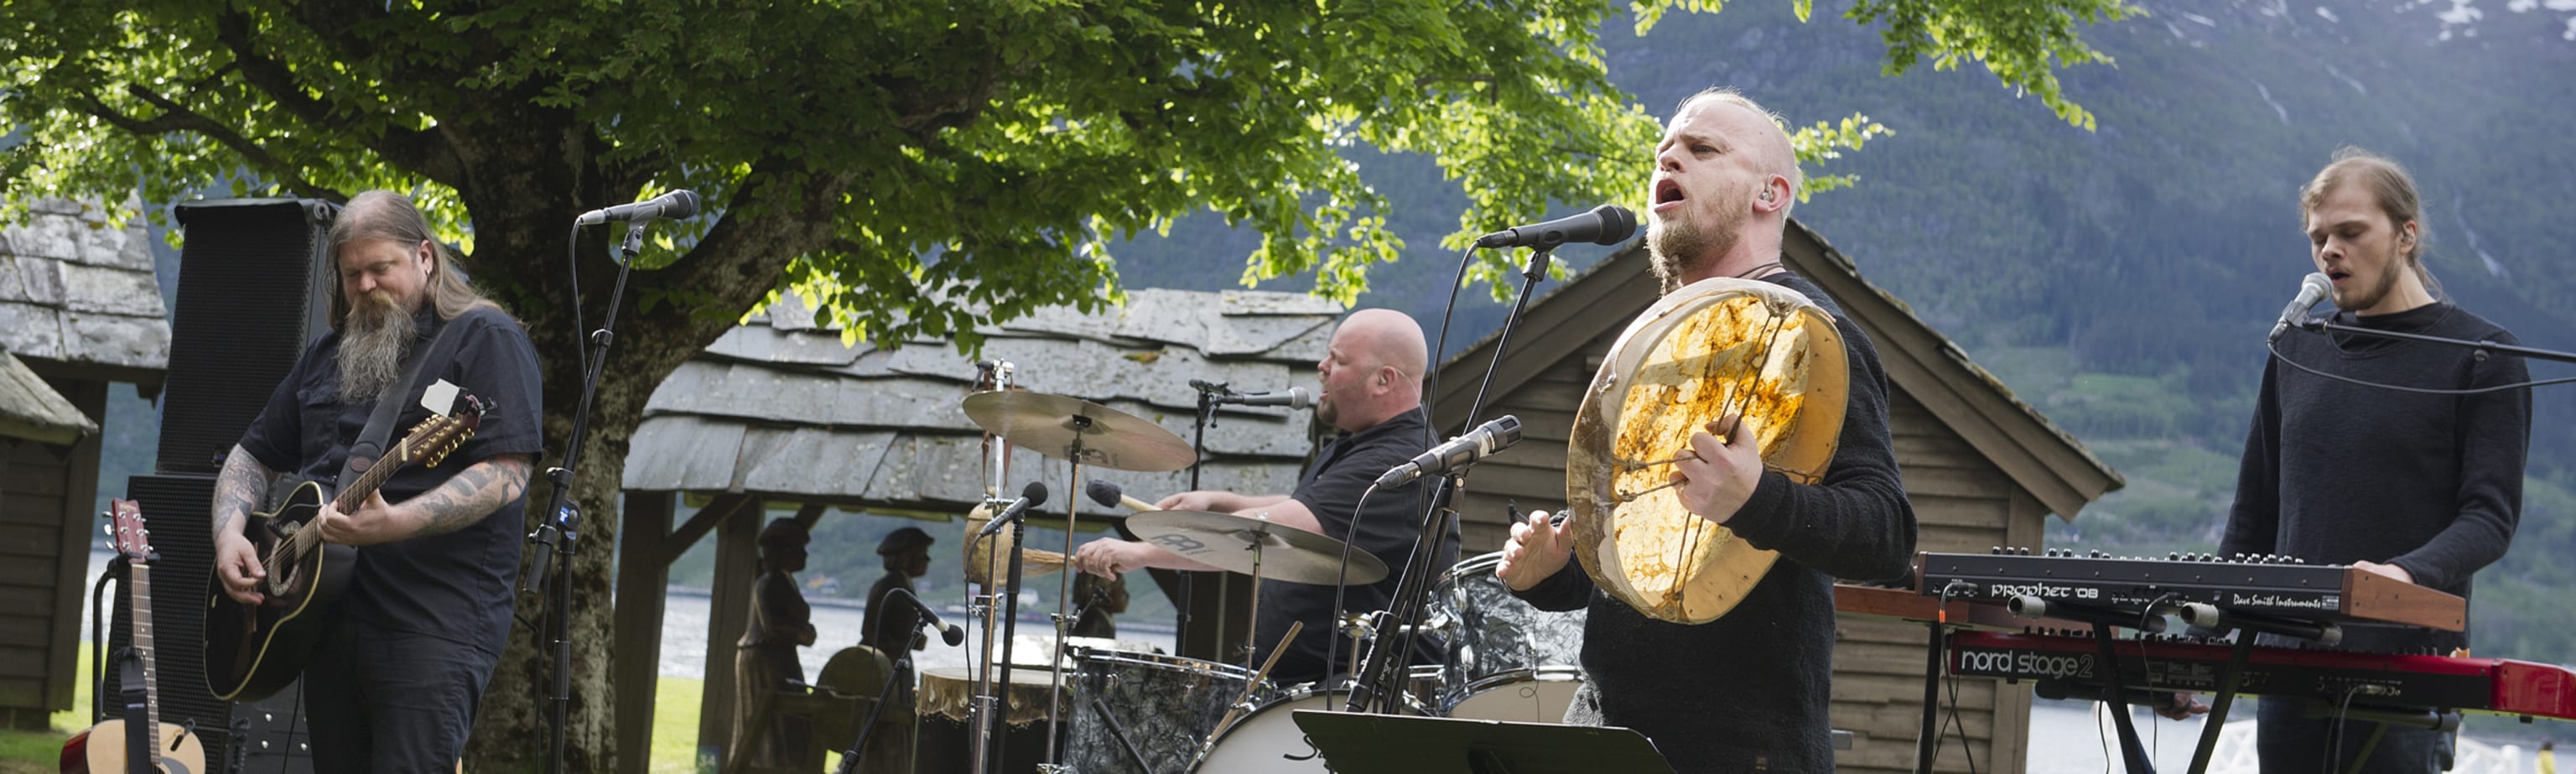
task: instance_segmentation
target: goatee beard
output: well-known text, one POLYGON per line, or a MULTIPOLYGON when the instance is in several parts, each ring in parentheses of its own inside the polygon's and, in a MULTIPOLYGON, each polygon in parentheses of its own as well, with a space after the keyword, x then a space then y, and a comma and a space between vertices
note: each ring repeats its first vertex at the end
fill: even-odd
POLYGON ((1682 226, 1667 221, 1655 224, 1647 238, 1652 270, 1660 283, 1662 292, 1669 293, 1680 288, 1685 282, 1684 277, 1702 270, 1705 262, 1732 249, 1738 233, 1734 228, 1705 229, 1682 226))
POLYGON ((392 387, 400 375, 403 359, 417 332, 417 324, 413 315, 401 310, 388 299, 368 299, 353 305, 343 329, 339 346, 340 400, 348 404, 373 403, 392 387))

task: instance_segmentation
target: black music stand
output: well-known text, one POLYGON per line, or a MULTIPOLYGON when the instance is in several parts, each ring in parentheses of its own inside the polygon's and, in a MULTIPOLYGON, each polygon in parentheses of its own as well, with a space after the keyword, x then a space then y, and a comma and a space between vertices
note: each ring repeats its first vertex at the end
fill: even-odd
POLYGON ((1291 717, 1337 773, 1344 774, 1671 774, 1675 771, 1642 734, 1626 728, 1423 717, 1296 709, 1291 717))

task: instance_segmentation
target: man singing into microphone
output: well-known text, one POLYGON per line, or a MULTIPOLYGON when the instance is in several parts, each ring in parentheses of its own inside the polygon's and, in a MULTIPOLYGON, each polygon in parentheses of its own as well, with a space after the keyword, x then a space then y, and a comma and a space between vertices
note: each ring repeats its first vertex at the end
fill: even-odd
POLYGON ((1869 339, 1817 285, 1780 267, 1783 232, 1801 178, 1793 152, 1777 118, 1733 90, 1708 90, 1683 101, 1656 149, 1648 246, 1665 292, 1716 276, 1756 279, 1795 289, 1832 313, 1847 353, 1850 386, 1846 415, 1830 467, 1818 485, 1803 485, 1766 469, 1750 433, 1693 434, 1693 458, 1674 463, 1684 505, 1758 548, 1776 550, 1781 556, 1738 606, 1715 621, 1691 626, 1652 619, 1599 590, 1570 556, 1571 523, 1553 527, 1544 511, 1515 526, 1497 573, 1519 596, 1544 610, 1589 609, 1581 661, 1590 679, 1568 710, 1569 723, 1626 727, 1644 734, 1679 772, 1829 771, 1833 768, 1828 711, 1835 614, 1831 578, 1882 579, 1906 574, 1915 539, 1916 520, 1902 488, 1889 437, 1886 378, 1869 339))
MULTIPOLYGON (((1256 517, 1352 542, 1392 568, 1387 579, 1347 589, 1346 609, 1354 612, 1386 609, 1414 540, 1426 484, 1383 489, 1368 497, 1365 510, 1355 514, 1361 496, 1378 476, 1429 448, 1420 392, 1428 352, 1422 330, 1408 315, 1383 308, 1352 312, 1334 332, 1326 357, 1317 363, 1321 389, 1314 406, 1317 420, 1340 431, 1320 449, 1291 494, 1253 496, 1217 491, 1194 491, 1167 496, 1157 508, 1227 512, 1256 517)), ((1294 621, 1305 625, 1272 670, 1270 678, 1281 685, 1315 682, 1348 666, 1326 664, 1335 591, 1332 586, 1264 580, 1252 644, 1255 655, 1266 657, 1294 621)), ((1081 571, 1108 577, 1141 567, 1193 570, 1214 569, 1143 542, 1103 539, 1083 545, 1073 561, 1081 571)), ((1434 566, 1454 563, 1458 542, 1453 524, 1434 566)))
MULTIPOLYGON (((2522 358, 2358 334, 2296 331, 2282 336, 2265 368, 2241 463, 2237 494, 2221 542, 2221 555, 2288 555, 2312 564, 2346 564, 2467 598, 2472 574, 2505 554, 2519 514, 2532 407, 2522 358)), ((2331 280, 2336 322, 2356 327, 2510 345, 2513 334, 2444 300, 2423 262, 2418 190, 2397 163, 2355 149, 2345 149, 2302 190, 2300 203, 2314 267, 2331 280)), ((2357 723, 2337 734, 2335 720, 2305 717, 2297 701, 2265 701, 2260 704, 2257 746, 2264 770, 2343 770, 2377 729, 2357 723)), ((2450 769, 2454 741, 2449 733, 2388 725, 2363 772, 2429 772, 2450 769)), ((2343 648, 2391 653, 2428 648, 2439 654, 2468 646, 2468 633, 2394 627, 2347 627, 2343 648)), ((2178 696, 2170 718, 2207 709, 2178 696)), ((2296 644, 2267 634, 2265 644, 2296 644)))

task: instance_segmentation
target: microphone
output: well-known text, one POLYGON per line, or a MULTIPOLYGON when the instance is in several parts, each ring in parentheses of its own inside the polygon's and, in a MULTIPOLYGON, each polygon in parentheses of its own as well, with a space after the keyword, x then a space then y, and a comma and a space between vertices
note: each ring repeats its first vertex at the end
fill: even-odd
POLYGON ((1478 248, 1534 247, 1546 249, 1568 242, 1587 242, 1604 245, 1614 245, 1626 240, 1635 233, 1637 221, 1633 212, 1623 207, 1605 204, 1587 212, 1551 221, 1489 233, 1479 238, 1474 245, 1478 248))
POLYGON ((2305 314, 2331 292, 2331 282, 2324 273, 2311 273, 2303 279, 2301 289, 2298 294, 2281 313, 2267 336, 2267 345, 2277 343, 2294 321, 2305 314))
POLYGON ((979 539, 995 534, 1004 526, 1010 523, 1027 509, 1044 504, 1048 497, 1048 491, 1043 483, 1032 481, 1024 488, 1019 498, 1011 502, 980 530, 975 538, 979 539))
POLYGON ((597 225, 613 221, 630 221, 666 218, 683 219, 695 216, 700 209, 700 199, 693 191, 675 190, 650 200, 587 211, 576 218, 576 226, 597 225))
POLYGON ((1287 390, 1247 393, 1225 393, 1215 397, 1214 402, 1221 405, 1229 403, 1249 406, 1283 406, 1295 411, 1308 408, 1313 398, 1303 387, 1293 387, 1287 390))
POLYGON ((1383 487, 1400 485, 1430 474, 1442 474, 1461 468, 1506 449, 1520 440, 1522 435, 1521 422, 1513 415, 1505 415, 1423 453, 1411 461, 1392 468, 1376 480, 1376 486, 1383 487))
POLYGON ((923 623, 940 632, 943 641, 951 647, 959 645, 964 641, 964 632, 959 626, 952 624, 945 624, 938 618, 937 614, 908 590, 896 586, 879 599, 891 599, 900 594, 921 617, 923 623))
POLYGON ((1125 494, 1120 486, 1114 483, 1098 479, 1091 479, 1086 486, 1086 494, 1095 502, 1105 507, 1124 507, 1140 512, 1159 510, 1154 504, 1125 494))

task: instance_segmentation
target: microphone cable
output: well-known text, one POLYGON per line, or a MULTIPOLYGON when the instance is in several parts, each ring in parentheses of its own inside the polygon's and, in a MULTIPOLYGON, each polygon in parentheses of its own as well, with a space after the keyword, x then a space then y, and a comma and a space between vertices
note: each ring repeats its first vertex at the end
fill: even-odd
MULTIPOLYGON (((2418 394, 2467 396, 2575 382, 2576 377, 2567 377, 2539 380, 2529 380, 2516 383, 2475 388, 2455 389, 2425 388, 2391 384, 2383 384, 2325 372, 2300 363, 2288 357, 2278 349, 2277 343, 2267 344, 2267 349, 2276 360, 2312 375, 2366 387, 2418 394)), ((2515 357, 2520 355, 2503 355, 2515 357)))
MULTIPOLYGON (((1350 525, 1345 534, 1335 583, 1334 602, 1327 632, 1327 657, 1324 663, 1325 673, 1328 679, 1339 657, 1338 645, 1344 634, 1339 630, 1345 611, 1347 572, 1352 545, 1357 541, 1352 538, 1358 534, 1359 521, 1365 514, 1365 505, 1378 487, 1373 482, 1362 494, 1354 508, 1350 525)), ((1355 672, 1349 676, 1355 690, 1361 676, 1355 672)), ((1328 684, 1322 688, 1329 704, 1332 686, 1328 684)))

